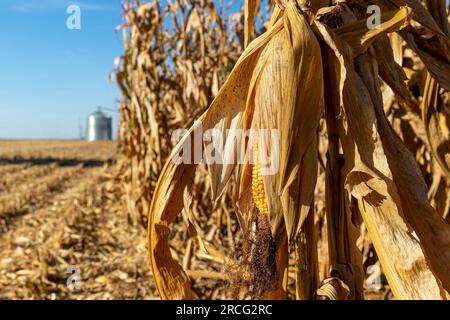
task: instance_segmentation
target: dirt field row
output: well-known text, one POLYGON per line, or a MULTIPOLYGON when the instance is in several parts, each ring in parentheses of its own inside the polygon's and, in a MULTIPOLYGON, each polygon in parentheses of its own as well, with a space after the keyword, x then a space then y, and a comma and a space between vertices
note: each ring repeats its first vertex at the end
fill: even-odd
MULTIPOLYGON (((111 142, 93 143, 74 141, 0 141, 0 299, 154 299, 158 297, 151 275, 146 247, 146 231, 140 225, 132 226, 125 210, 125 204, 113 161, 116 151, 116 144, 111 142)), ((179 257, 193 282, 195 294, 204 299, 216 299, 227 286, 223 279, 223 260, 216 261, 221 254, 212 256, 198 249, 194 241, 190 238, 185 245, 172 247, 173 255, 179 257), (195 257, 194 263, 184 256, 195 257), (203 279, 206 273, 213 280, 203 279), (186 252, 178 251, 185 247, 186 252)), ((203 239, 209 243, 218 231, 214 224, 211 229, 200 231, 203 239)), ((177 229, 172 240, 177 243, 185 240, 184 229, 177 229)), ((367 292, 367 298, 380 299, 380 295, 367 292)), ((235 241, 231 238, 223 237, 223 241, 235 241)))
POLYGON ((129 225, 111 160, 116 152, 116 144, 112 142, 88 143, 77 141, 0 141, 0 299, 151 299, 156 296, 148 265, 145 232, 142 227, 133 227, 129 225))

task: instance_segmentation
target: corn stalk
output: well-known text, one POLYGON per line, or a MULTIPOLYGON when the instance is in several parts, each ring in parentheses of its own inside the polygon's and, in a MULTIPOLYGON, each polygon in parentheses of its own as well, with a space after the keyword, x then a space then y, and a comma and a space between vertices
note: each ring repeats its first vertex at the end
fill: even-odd
MULTIPOLYGON (((197 177, 202 168, 195 163, 175 162, 176 155, 189 148, 203 154, 210 147, 204 140, 200 147, 194 143, 197 136, 209 129, 216 129, 227 149, 214 161, 206 155, 206 167, 210 181, 201 183, 210 189, 210 203, 224 203, 227 210, 235 212, 244 239, 243 252, 234 262, 245 285, 254 298, 287 298, 292 296, 289 279, 293 279, 295 295, 297 299, 364 299, 364 257, 358 245, 362 220, 373 246, 393 294, 399 299, 448 299, 450 290, 450 228, 448 224, 450 205, 448 173, 449 135, 450 43, 447 11, 442 1, 400 0, 295 1, 277 0, 265 31, 258 36, 255 26, 260 1, 250 0, 244 2, 243 37, 244 50, 216 95, 207 93, 212 84, 207 82, 193 91, 183 80, 177 93, 191 93, 191 100, 169 101, 170 108, 179 103, 182 111, 193 104, 198 112, 204 111, 176 145, 161 169, 156 150, 146 163, 157 168, 140 200, 153 192, 149 213, 149 251, 153 273, 161 297, 165 299, 182 299, 195 297, 188 274, 171 252, 169 242, 170 230, 181 212, 185 220, 198 228, 194 205, 197 177), (329 268, 318 280, 318 239, 321 247, 327 245, 329 268), (260 158, 273 154, 279 165, 278 171, 270 174, 262 173, 260 158), (374 28, 369 28, 367 8, 374 3, 381 9, 381 24, 374 28), (326 236, 315 234, 319 207, 326 211, 326 236), (230 132, 251 129, 257 132, 254 136, 237 138, 230 132), (265 129, 275 129, 279 134, 279 144, 274 144, 265 129), (324 150, 320 150, 319 137, 327 136, 324 150), (237 161, 237 154, 244 154, 244 164, 237 161), (317 196, 318 190, 324 190, 324 197, 317 196), (234 188, 234 197, 226 191, 234 188), (158 174, 158 183, 151 184, 158 174)), ((213 54, 206 51, 213 47, 200 33, 197 45, 199 72, 213 54)), ((178 45, 159 51, 185 58, 188 32, 181 32, 178 45)), ((139 100, 132 97, 145 89, 129 89, 128 106, 139 100)), ((134 141, 135 149, 153 146, 150 140, 134 141)), ((204 19, 198 19, 198 30, 206 30, 204 19)), ((160 76, 161 83, 173 76, 170 72, 160 76)), ((136 166, 145 163, 140 157, 135 159, 136 166)), ((130 63, 135 63, 135 56, 130 55, 130 63)), ((124 138, 126 146, 133 145, 124 138)))

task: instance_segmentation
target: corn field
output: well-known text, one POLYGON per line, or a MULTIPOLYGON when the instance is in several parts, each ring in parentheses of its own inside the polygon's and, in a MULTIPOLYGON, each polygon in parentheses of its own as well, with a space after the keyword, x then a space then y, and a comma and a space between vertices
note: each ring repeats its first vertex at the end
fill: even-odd
POLYGON ((450 9, 446 0, 245 0, 237 5, 234 1, 191 0, 145 1, 123 1, 124 21, 118 28, 122 33, 125 52, 116 62, 116 78, 121 92, 120 153, 118 163, 129 223, 147 229, 149 264, 160 299, 319 299, 346 300, 379 298, 447 300, 450 296, 450 9))

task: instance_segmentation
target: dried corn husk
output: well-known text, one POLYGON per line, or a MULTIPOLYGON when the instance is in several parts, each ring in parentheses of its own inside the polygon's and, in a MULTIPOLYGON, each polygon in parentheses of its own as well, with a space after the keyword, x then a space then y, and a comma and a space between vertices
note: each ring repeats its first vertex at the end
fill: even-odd
MULTIPOLYGON (((221 163, 208 164, 214 200, 221 195, 236 166, 238 147, 233 141, 235 137, 228 134, 230 129, 278 129, 280 133, 280 169, 274 177, 267 175, 264 179, 265 192, 267 196, 272 232, 275 236, 286 232, 289 238, 295 236, 310 207, 313 195, 317 169, 316 140, 316 132, 322 109, 322 79, 319 46, 305 19, 294 3, 290 2, 282 15, 267 32, 249 44, 211 106, 176 147, 163 170, 155 192, 150 212, 149 235, 149 249, 157 285, 163 298, 190 298, 189 282, 185 274, 170 256, 167 241, 168 226, 182 209, 182 198, 189 194, 188 187, 191 183, 195 165, 177 164, 172 160, 186 144, 191 144, 196 130, 216 128, 222 133, 225 149, 221 163), (307 85, 314 83, 315 90, 306 90, 307 85), (278 88, 267 97, 271 85, 278 88), (264 118, 263 114, 270 114, 271 118, 264 118), (299 29, 305 31, 301 33, 293 32, 299 29)), ((244 197, 245 191, 252 191, 246 173, 251 167, 248 163, 240 172, 241 180, 239 204, 243 218, 246 222, 250 197, 244 197)), ((257 137, 259 147, 266 152, 271 145, 268 136, 261 135, 257 137)), ((251 152, 243 140, 239 146, 244 146, 245 152, 251 152)), ((210 159, 206 156, 207 163, 211 163, 210 159)))

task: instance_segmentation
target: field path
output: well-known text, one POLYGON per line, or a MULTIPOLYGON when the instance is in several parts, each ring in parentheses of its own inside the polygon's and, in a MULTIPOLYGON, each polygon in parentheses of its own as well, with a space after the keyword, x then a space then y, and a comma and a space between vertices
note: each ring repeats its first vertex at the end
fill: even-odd
POLYGON ((85 173, 79 165, 75 167, 67 167, 63 168, 57 167, 52 169, 44 167, 33 175, 28 176, 26 179, 17 179, 7 188, 7 192, 3 192, 0 198, 0 231, 0 235, 8 231, 17 220, 28 214, 33 213, 41 208, 46 208, 47 205, 52 203, 54 197, 65 192, 65 189, 77 184, 77 180, 79 176, 85 173))
MULTIPOLYGON (((26 168, 32 173, 27 174, 13 165, 5 164, 14 170, 3 169, 10 178, 0 181, 0 186, 8 186, 7 190, 0 188, 0 299, 150 299, 155 296, 155 290, 151 278, 146 250, 145 231, 140 227, 129 226, 122 204, 120 191, 111 165, 105 160, 106 150, 99 152, 98 159, 92 158, 92 148, 89 144, 84 151, 82 145, 78 153, 85 159, 74 159, 70 153, 70 162, 61 156, 70 149, 66 144, 58 144, 54 152, 58 156, 47 156, 41 148, 34 152, 41 153, 38 158, 30 158, 30 154, 22 149, 23 156, 19 159, 31 159, 36 164, 26 168), (72 276, 74 271, 80 274, 80 280, 72 276), (50 159, 49 164, 43 163, 40 159, 50 159), (70 284, 79 284, 79 288, 70 286, 70 284), (90 153, 91 157, 86 157, 86 153, 90 153)), ((48 145, 42 144, 48 152, 52 152, 48 145)), ((2 149, 0 143, 0 163, 2 149)))

